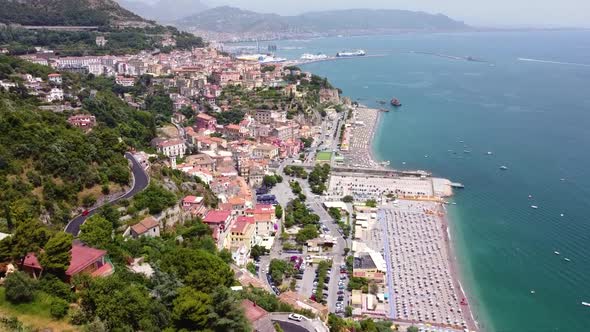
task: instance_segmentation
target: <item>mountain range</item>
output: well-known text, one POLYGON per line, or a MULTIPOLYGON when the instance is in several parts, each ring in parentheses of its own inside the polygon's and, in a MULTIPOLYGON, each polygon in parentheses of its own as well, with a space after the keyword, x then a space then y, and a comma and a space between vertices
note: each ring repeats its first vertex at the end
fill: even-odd
POLYGON ((209 9, 181 19, 175 22, 176 26, 196 31, 207 31, 221 33, 249 33, 253 34, 270 32, 275 33, 315 33, 324 34, 369 31, 382 32, 390 30, 424 30, 428 31, 443 30, 464 30, 470 28, 463 23, 452 19, 444 15, 402 10, 382 10, 360 9, 340 10, 311 12, 293 16, 283 16, 275 14, 264 14, 232 7, 225 6, 209 9))
POLYGON ((137 0, 116 0, 123 7, 143 17, 163 23, 168 23, 193 14, 206 10, 208 7, 198 0, 175 0, 173 5, 168 1, 164 0, 160 0, 154 3, 148 3, 137 0))
POLYGON ((123 8, 113 0, 0 0, 0 23, 39 26, 104 26, 115 25, 119 22, 147 22, 146 20, 130 11, 123 8))

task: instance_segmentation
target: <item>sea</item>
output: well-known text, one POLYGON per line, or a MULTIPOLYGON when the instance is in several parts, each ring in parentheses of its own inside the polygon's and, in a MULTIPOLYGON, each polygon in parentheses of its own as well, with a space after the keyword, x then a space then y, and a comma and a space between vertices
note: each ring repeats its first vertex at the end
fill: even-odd
POLYGON ((590 301, 590 31, 520 31, 500 32, 406 34, 279 41, 260 43, 261 48, 271 44, 278 46, 277 55, 297 60, 303 53, 322 53, 333 56, 338 51, 363 49, 371 56, 306 64, 301 69, 326 77, 352 99, 368 106, 391 110, 382 114, 373 145, 373 153, 380 161, 389 160, 395 169, 422 169, 463 184, 466 188, 456 191, 448 208, 452 244, 460 266, 462 283, 468 294, 468 299, 482 330, 514 332, 573 331, 590 331, 590 308, 581 304, 590 301), (379 103, 397 97, 404 106, 397 109, 379 103))

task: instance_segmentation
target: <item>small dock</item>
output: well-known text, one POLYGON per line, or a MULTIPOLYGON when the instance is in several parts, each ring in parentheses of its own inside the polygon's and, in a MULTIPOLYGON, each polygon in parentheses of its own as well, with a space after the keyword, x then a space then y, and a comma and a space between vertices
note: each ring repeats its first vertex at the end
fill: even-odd
POLYGON ((450 184, 452 188, 462 189, 466 187, 461 183, 457 182, 453 182, 450 184))

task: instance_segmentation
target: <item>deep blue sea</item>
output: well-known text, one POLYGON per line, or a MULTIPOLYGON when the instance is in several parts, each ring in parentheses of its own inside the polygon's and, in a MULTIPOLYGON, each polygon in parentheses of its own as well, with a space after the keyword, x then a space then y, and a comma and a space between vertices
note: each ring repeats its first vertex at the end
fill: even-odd
POLYGON ((382 160, 390 160, 394 168, 430 170, 436 175, 464 183, 466 189, 457 191, 449 210, 453 241, 461 266, 463 282, 478 319, 486 331, 540 332, 545 331, 590 331, 590 307, 582 306, 581 301, 590 302, 590 31, 556 31, 437 34, 408 34, 384 36, 329 38, 304 41, 270 42, 279 46, 277 54, 293 59, 307 52, 332 55, 341 50, 365 49, 369 55, 384 55, 309 64, 303 68, 328 78, 348 96, 370 106, 381 107, 376 101, 398 97, 404 105, 398 110, 383 114, 373 148, 376 156, 382 160), (488 62, 457 60, 413 52, 426 52, 457 56, 471 56, 488 62))

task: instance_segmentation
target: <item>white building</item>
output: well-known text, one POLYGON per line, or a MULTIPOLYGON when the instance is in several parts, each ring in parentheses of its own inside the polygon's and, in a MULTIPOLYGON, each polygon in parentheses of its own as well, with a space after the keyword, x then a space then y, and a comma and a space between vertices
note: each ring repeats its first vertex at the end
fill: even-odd
POLYGON ((156 146, 157 152, 162 154, 168 157, 183 157, 186 151, 186 146, 183 141, 184 140, 178 139, 171 139, 159 142, 156 146))
POLYGON ((64 99, 64 97, 63 90, 58 88, 53 88, 46 96, 46 100, 47 102, 60 101, 64 99))

